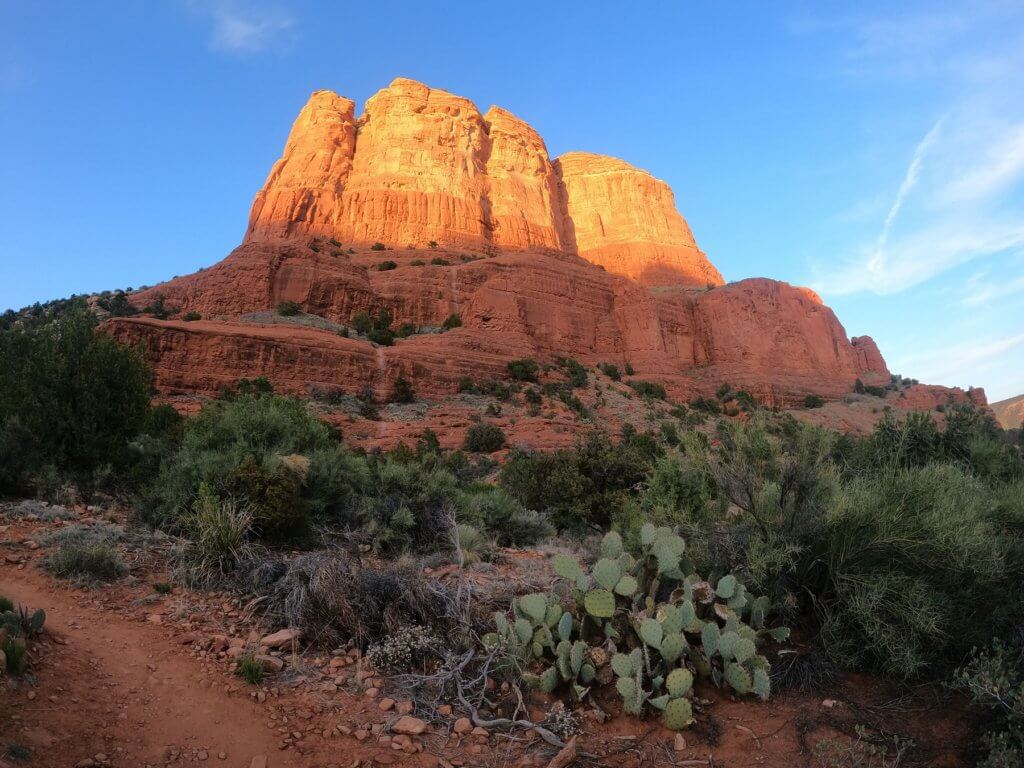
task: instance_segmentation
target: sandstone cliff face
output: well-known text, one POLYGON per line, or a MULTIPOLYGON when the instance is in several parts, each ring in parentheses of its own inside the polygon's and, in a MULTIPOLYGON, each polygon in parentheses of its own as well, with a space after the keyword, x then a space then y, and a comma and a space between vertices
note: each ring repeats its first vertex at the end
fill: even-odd
POLYGON ((890 372, 874 340, 869 336, 851 337, 851 344, 856 355, 858 369, 865 374, 877 374, 885 378, 889 378, 890 372))
POLYGON ((888 376, 884 361, 870 337, 849 338, 836 317, 813 291, 762 278, 727 284, 698 247, 666 184, 618 159, 574 152, 552 161, 540 136, 526 123, 497 106, 482 115, 471 101, 401 78, 373 96, 358 119, 352 102, 326 90, 315 93, 299 115, 283 153, 255 200, 244 243, 216 266, 131 296, 139 308, 163 293, 168 305, 202 314, 202 322, 132 318, 113 319, 108 326, 119 339, 143 345, 161 391, 211 393, 246 376, 266 375, 280 391, 306 394, 316 386, 357 392, 369 387, 383 398, 401 375, 424 397, 453 394, 464 375, 477 380, 505 377, 511 359, 573 357, 585 364, 630 364, 639 378, 661 381, 678 401, 713 392, 723 383, 748 390, 772 406, 799 403, 810 393, 837 399, 851 390, 855 379, 888 376), (385 348, 319 328, 288 325, 266 313, 285 300, 296 302, 321 324, 349 324, 356 313, 390 309, 396 323, 429 329, 385 348), (452 313, 460 316, 463 326, 447 333, 432 332, 452 313), (383 253, 367 247, 378 240, 394 248, 383 253), (487 258, 465 259, 468 250, 487 258), (395 268, 377 269, 387 259, 395 268))
POLYGON ((356 131, 353 102, 328 91, 317 91, 312 96, 293 125, 282 158, 276 162, 262 190, 257 193, 252 208, 247 239, 256 240, 276 236, 286 236, 328 232, 341 209, 343 191, 352 167, 356 131))
POLYGON ((315 92, 294 125, 283 153, 253 204, 246 242, 314 235, 330 236, 344 243, 362 245, 380 242, 398 247, 436 243, 479 250, 550 248, 573 254, 646 285, 720 285, 724 280, 697 246, 667 184, 621 160, 585 153, 570 153, 552 163, 542 138, 526 123, 500 107, 491 107, 484 116, 471 101, 411 80, 397 79, 368 100, 363 115, 356 121, 352 102, 327 91, 315 92))
POLYGON ((574 152, 561 156, 556 162, 558 173, 564 188, 568 216, 579 255, 611 272, 650 286, 681 285, 720 285, 725 281, 698 248, 688 225, 676 209, 672 192, 667 184, 618 159, 588 153, 574 152))

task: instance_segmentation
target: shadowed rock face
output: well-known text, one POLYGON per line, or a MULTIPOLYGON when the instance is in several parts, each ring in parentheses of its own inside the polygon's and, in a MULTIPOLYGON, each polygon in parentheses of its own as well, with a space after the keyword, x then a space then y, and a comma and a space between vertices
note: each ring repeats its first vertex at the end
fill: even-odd
POLYGON ((497 106, 482 114, 471 101, 401 78, 371 97, 357 119, 353 102, 326 90, 314 93, 293 126, 284 151, 255 199, 243 244, 216 266, 131 296, 139 307, 163 293, 169 305, 202 314, 200 323, 116 318, 108 326, 117 337, 144 347, 163 391, 211 393, 246 376, 267 375, 280 390, 304 394, 313 386, 332 386, 354 393, 368 386, 383 395, 403 375, 425 396, 453 393, 460 378, 502 378, 511 359, 573 357, 584 363, 630 363, 639 377, 662 382, 678 400, 709 393, 726 381, 773 404, 794 403, 810 393, 836 398, 850 391, 856 378, 882 382, 889 370, 869 337, 850 339, 836 317, 813 291, 762 278, 727 284, 697 245, 666 184, 621 160, 575 151, 552 162, 541 137, 526 123, 497 106), (287 300, 298 302, 305 312, 345 325, 358 312, 390 308, 396 324, 436 327, 455 312, 463 326, 448 333, 421 333, 384 348, 328 330, 270 323, 274 316, 253 316, 287 300), (368 247, 378 241, 392 248, 385 255, 368 247), (395 261, 395 269, 378 270, 383 260, 395 261))

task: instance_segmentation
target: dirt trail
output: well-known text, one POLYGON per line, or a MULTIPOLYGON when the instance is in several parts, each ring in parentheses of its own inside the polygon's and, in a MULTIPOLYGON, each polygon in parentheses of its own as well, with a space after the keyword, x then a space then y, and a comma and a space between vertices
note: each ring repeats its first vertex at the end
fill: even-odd
POLYGON ((268 755, 273 768, 296 765, 297 756, 278 752, 275 734, 265 726, 265 715, 247 698, 229 695, 222 687, 201 687, 202 671, 198 663, 167 638, 159 627, 124 621, 77 601, 77 593, 53 588, 42 574, 0 566, 0 592, 20 603, 46 610, 49 641, 36 686, 0 691, 0 740, 24 745, 32 751, 32 766, 69 767, 101 752, 117 766, 165 765, 175 749, 185 761, 196 759, 216 765, 247 767, 255 755, 268 755))

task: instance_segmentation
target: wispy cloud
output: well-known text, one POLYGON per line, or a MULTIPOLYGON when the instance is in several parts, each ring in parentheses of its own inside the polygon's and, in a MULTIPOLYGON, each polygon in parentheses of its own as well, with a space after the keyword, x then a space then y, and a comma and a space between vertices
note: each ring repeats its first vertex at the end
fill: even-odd
POLYGON ((963 307, 976 308, 988 306, 994 302, 1024 293, 1024 274, 1014 275, 1001 275, 990 279, 988 271, 975 274, 967 280, 960 303, 963 307))
POLYGON ((296 25, 295 20, 290 14, 280 9, 248 0, 189 0, 189 7, 208 18, 211 24, 210 47, 214 50, 236 54, 248 54, 261 52, 278 45, 287 45, 296 25))
POLYGON ((989 148, 986 158, 977 166, 961 177, 952 181, 944 191, 944 198, 953 203, 985 197, 1000 192, 1016 183, 1024 174, 1024 123, 1010 126, 1004 137, 989 148))
POLYGON ((945 348, 943 355, 936 355, 930 351, 915 355, 906 356, 896 361, 896 365, 906 370, 913 370, 926 381, 939 382, 955 378, 961 378, 966 370, 978 377, 1004 361, 1008 353, 1024 348, 1024 334, 1013 334, 1008 336, 985 340, 973 340, 945 348))
POLYGON ((827 297, 864 292, 886 295, 901 293, 965 263, 1015 251, 1024 247, 1024 218, 1021 214, 1021 200, 1024 196, 1024 119, 1016 122, 977 114, 973 104, 960 104, 930 126, 912 150, 910 161, 903 169, 891 203, 873 239, 852 244, 845 256, 817 264, 811 286, 827 297))

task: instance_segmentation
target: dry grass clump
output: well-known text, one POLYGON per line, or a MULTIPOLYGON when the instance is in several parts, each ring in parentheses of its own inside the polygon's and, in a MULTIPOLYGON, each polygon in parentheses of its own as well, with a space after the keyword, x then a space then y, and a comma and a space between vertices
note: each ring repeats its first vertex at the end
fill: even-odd
POLYGON ((258 596, 252 603, 252 608, 263 613, 273 625, 300 627, 311 642, 326 647, 336 647, 350 641, 363 648, 409 625, 437 628, 449 625, 452 612, 441 588, 424 580, 416 563, 407 559, 362 566, 340 551, 323 551, 303 555, 285 564, 265 564, 254 571, 253 578, 258 596))

